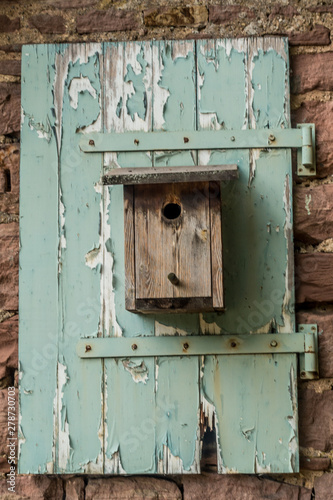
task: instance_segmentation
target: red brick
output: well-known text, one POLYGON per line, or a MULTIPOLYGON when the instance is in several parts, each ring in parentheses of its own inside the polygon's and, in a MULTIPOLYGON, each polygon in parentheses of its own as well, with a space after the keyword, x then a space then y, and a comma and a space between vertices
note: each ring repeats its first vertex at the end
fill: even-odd
POLYGON ((297 324, 315 324, 318 326, 319 362, 319 373, 321 378, 333 378, 333 333, 332 329, 333 321, 333 312, 328 310, 329 311, 299 311, 297 314, 297 324))
POLYGON ((112 8, 106 11, 92 11, 77 17, 77 31, 79 34, 99 32, 104 32, 123 31, 136 29, 140 26, 138 12, 131 10, 121 10, 112 8))
POLYGON ((21 52, 22 48, 22 44, 9 44, 5 45, 2 45, 0 46, 0 50, 6 52, 21 52))
POLYGON ((0 15, 0 33, 11 32, 15 31, 20 29, 20 20, 18 17, 13 19, 8 18, 8 16, 4 15, 0 15))
POLYGON ((333 184, 327 184, 304 188, 297 186, 294 190, 294 236, 296 240, 312 244, 316 244, 329 238, 333 238, 333 184))
POLYGON ((19 144, 9 144, 0 146, 0 212, 3 212, 11 214, 19 214, 19 144))
POLYGON ((14 372, 14 370, 19 368, 18 367, 18 315, 16 315, 0 323, 0 379, 5 377, 11 375, 10 371, 14 372))
POLYGON ((283 17, 291 19, 298 13, 296 8, 295 8, 290 5, 276 5, 274 6, 273 6, 269 17, 271 18, 278 17, 283 17))
POLYGON ((319 6, 309 7, 306 9, 310 11, 312 12, 323 13, 333 13, 333 6, 331 5, 317 5, 319 6))
POLYGON ((322 25, 315 25, 312 30, 306 31, 301 33, 292 31, 288 33, 289 43, 290 45, 297 46, 303 45, 304 46, 321 46, 330 45, 331 42, 330 37, 330 30, 326 27, 322 25))
POLYGON ((71 9, 91 7, 96 5, 100 1, 98 0, 47 0, 45 3, 50 6, 61 9, 71 9))
POLYGON ((323 52, 325 53, 309 54, 299 54, 292 57, 291 62, 292 75, 291 82, 291 91, 295 94, 299 94, 314 90, 318 90, 329 91, 333 90, 333 71, 329 70, 333 67, 333 52, 323 52))
POLYGON ((333 150, 332 146, 333 142, 333 102, 325 102, 310 101, 302 103, 299 109, 292 112, 292 126, 295 127, 297 123, 314 123, 316 128, 316 153, 317 177, 325 177, 329 175, 333 175, 333 150))
POLYGON ((85 483, 83 478, 81 477, 74 477, 72 478, 66 479, 65 484, 66 499, 71 500, 85 500, 85 483))
POLYGON ((311 500, 311 490, 301 487, 278 482, 253 476, 239 475, 228 475, 222 476, 210 474, 206 475, 202 474, 199 476, 183 476, 183 500, 200 500, 204 499, 215 500, 254 500, 267 499, 290 500, 311 500))
POLYGON ((0 294, 0 309, 7 310, 18 310, 18 274, 19 238, 19 232, 18 223, 10 223, 8 224, 0 224, 0 294))
POLYGON ((256 16, 255 12, 254 12, 239 5, 215 5, 209 7, 209 22, 216 24, 221 24, 230 23, 238 20, 241 14, 245 16, 248 19, 252 19, 256 16))
POLYGON ((331 459, 328 457, 301 457, 300 460, 300 468, 302 469, 316 471, 322 471, 326 470, 330 467, 331 463, 331 459))
POLYGON ((333 253, 313 253, 309 254, 297 254, 295 259, 296 263, 296 302, 300 304, 307 302, 312 303, 333 302, 333 253))
POLYGON ((149 27, 168 26, 204 26, 208 20, 208 12, 205 6, 196 5, 191 7, 173 7, 155 8, 144 11, 144 24, 149 27))
POLYGON ((333 484, 333 474, 331 473, 327 473, 319 477, 316 478, 314 484, 315 500, 329 500, 332 498, 333 484))
POLYGON ((62 479, 59 477, 48 477, 42 474, 40 475, 21 475, 16 477, 15 494, 9 493, 8 490, 7 478, 0 478, 0 499, 6 499, 13 498, 13 500, 63 500, 64 496, 64 488, 62 479))
POLYGON ((182 500, 182 495, 176 484, 171 481, 148 477, 138 477, 127 477, 96 479, 89 479, 86 487, 85 500, 108 499, 121 499, 125 500, 129 499, 142 500, 156 499, 163 500, 182 500))
POLYGON ((315 390, 305 388, 301 386, 299 390, 299 424, 300 446, 309 447, 325 452, 329 452, 333 447, 333 391, 328 390, 318 394, 315 390))
POLYGON ((17 60, 0 60, 0 74, 10 75, 15 76, 19 76, 21 73, 21 61, 17 60))
POLYGON ((0 83, 0 135, 4 135, 20 131, 20 118, 21 114, 20 103, 20 85, 15 83, 0 83))
POLYGON ((58 15, 40 14, 29 17, 29 22, 30 26, 37 29, 40 33, 45 34, 62 34, 66 32, 65 20, 62 16, 58 15))

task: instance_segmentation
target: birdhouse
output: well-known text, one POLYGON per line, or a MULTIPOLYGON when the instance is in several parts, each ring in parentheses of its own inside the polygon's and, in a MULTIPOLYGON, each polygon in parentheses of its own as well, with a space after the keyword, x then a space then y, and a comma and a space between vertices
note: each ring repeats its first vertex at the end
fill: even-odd
POLYGON ((103 178, 104 184, 125 184, 124 189, 125 263, 125 302, 127 310, 146 313, 155 312, 193 312, 223 310, 224 306, 220 183, 209 179, 232 180, 238 177, 237 165, 219 165, 210 167, 181 167, 114 169, 103 178))

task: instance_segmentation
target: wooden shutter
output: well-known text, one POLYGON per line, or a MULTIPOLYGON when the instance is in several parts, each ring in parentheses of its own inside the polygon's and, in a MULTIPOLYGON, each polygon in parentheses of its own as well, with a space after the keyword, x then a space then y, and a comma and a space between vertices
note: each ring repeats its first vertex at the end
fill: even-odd
POLYGON ((21 446, 19 466, 20 473, 112 473, 116 474, 199 473, 202 439, 207 428, 216 431, 218 472, 223 473, 277 473, 298 471, 296 354, 267 354, 81 359, 75 349, 80 338, 262 333, 295 331, 294 319, 291 190, 291 158, 289 149, 236 149, 84 154, 78 145, 82 134, 93 132, 237 130, 290 127, 288 75, 289 71, 287 39, 269 37, 262 39, 136 42, 24 46, 22 56, 22 110, 20 300, 20 370, 21 446), (239 180, 221 183, 225 312, 219 313, 141 315, 125 310, 123 198, 123 186, 103 187, 100 180, 105 171, 114 167, 180 166, 237 163, 239 180))

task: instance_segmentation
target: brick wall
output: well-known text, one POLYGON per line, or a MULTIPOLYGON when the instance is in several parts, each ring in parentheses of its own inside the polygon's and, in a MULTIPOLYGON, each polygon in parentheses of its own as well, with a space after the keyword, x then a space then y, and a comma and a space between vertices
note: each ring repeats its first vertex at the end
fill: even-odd
POLYGON ((16 498, 52 499, 135 498, 149 498, 194 500, 203 498, 236 500, 283 499, 319 500, 332 498, 333 484, 332 464, 333 450, 333 184, 333 54, 330 36, 333 31, 333 7, 331 1, 317 0, 226 0, 222 2, 194 0, 183 2, 172 0, 29 0, 0 0, 0 301, 0 474, 0 499, 9 498, 5 474, 8 470, 7 451, 7 388, 17 383, 18 296, 19 140, 20 116, 20 52, 22 43, 151 39, 171 39, 279 35, 288 35, 291 49, 291 81, 293 126, 300 122, 315 122, 317 135, 317 177, 310 180, 294 177, 294 208, 296 267, 296 293, 298 322, 318 323, 320 333, 319 344, 320 376, 319 381, 303 382, 299 386, 301 474, 268 478, 245 476, 218 476, 212 472, 196 477, 179 477, 169 480, 154 478, 101 478, 26 476, 17 478, 16 498))

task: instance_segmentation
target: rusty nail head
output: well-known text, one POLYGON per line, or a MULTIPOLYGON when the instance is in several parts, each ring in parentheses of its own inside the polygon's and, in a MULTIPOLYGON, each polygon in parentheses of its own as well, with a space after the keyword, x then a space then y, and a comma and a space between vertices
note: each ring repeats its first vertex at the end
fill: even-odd
POLYGON ((277 347, 278 344, 276 340, 272 340, 270 343, 271 347, 277 347))
POLYGON ((269 135, 269 140, 271 141, 275 141, 275 136, 272 134, 269 135))
POLYGON ((237 345, 238 344, 234 341, 232 341, 230 345, 231 345, 231 347, 235 348, 237 345))
POLYGON ((135 139, 134 142, 137 146, 139 144, 139 140, 135 139))
POLYGON ((133 351, 136 350, 138 346, 136 345, 138 344, 132 344, 131 348, 132 348, 133 351))
POLYGON ((311 331, 315 332, 316 331, 316 327, 314 326, 312 326, 311 329, 311 331))
POLYGON ((300 328, 300 331, 303 331, 304 329, 304 327, 302 325, 300 328))
POLYGON ((188 343, 184 343, 183 346, 184 350, 187 350, 189 348, 189 344, 188 343))
POLYGON ((91 351, 92 349, 91 345, 86 345, 85 350, 85 352, 91 351))
POLYGON ((184 143, 188 143, 189 142, 189 138, 185 137, 184 138, 184 143))
POLYGON ((302 378, 305 378, 306 374, 303 370, 300 374, 301 379, 302 378))
POLYGON ((90 139, 89 141, 89 145, 91 146, 95 146, 95 144, 94 140, 90 139))

